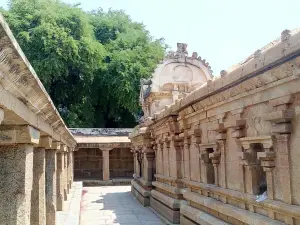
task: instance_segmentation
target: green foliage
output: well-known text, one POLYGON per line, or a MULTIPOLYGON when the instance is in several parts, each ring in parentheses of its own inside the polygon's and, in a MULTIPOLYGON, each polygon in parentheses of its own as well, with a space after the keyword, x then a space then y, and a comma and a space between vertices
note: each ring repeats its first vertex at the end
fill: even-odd
POLYGON ((1 10, 20 45, 39 76, 63 118, 70 127, 133 127, 136 123, 136 117, 140 109, 138 103, 140 79, 150 77, 157 64, 164 57, 165 45, 163 40, 154 40, 142 24, 134 22, 122 11, 111 11, 105 12, 101 9, 90 12, 84 12, 76 5, 68 5, 56 0, 10 0, 8 11, 1 10))

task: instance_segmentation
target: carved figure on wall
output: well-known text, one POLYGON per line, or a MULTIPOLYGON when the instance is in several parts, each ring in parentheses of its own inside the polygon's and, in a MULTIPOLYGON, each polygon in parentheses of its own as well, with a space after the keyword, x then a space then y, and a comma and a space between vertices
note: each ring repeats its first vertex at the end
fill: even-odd
POLYGON ((270 122, 266 121, 260 117, 262 116, 262 115, 268 112, 268 106, 265 104, 259 104, 252 106, 246 110, 245 114, 245 118, 247 121, 246 130, 247 136, 251 137, 252 136, 256 136, 268 134, 271 132, 271 126, 270 122))

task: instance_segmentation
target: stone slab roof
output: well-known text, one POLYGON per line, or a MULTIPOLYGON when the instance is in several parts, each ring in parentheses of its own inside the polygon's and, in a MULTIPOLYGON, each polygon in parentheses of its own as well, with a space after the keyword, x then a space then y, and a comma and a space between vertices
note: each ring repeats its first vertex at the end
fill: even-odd
POLYGON ((73 134, 77 143, 130 143, 130 139, 128 137, 130 133, 131 133, 133 129, 127 128, 70 128, 71 133, 73 134))

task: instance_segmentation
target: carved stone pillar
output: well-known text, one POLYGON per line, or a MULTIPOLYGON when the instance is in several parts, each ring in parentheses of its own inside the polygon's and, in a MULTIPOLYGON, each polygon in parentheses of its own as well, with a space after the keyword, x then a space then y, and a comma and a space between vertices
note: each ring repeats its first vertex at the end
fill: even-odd
POLYGON ((136 154, 133 147, 132 149, 131 147, 131 152, 133 153, 133 157, 134 171, 133 177, 135 178, 136 174, 137 174, 136 161, 136 154))
POLYGON ((191 144, 189 149, 190 157, 190 179, 193 181, 198 181, 198 182, 202 181, 201 179, 201 175, 202 171, 201 168, 202 166, 200 162, 199 152, 200 150, 199 145, 201 141, 200 132, 200 130, 198 131, 199 135, 192 134, 190 140, 191 140, 191 144))
POLYGON ((40 133, 32 127, 26 125, 26 126, 17 126, 12 127, 4 126, 0 126, 0 202, 0 224, 30 225, 31 205, 31 197, 33 174, 33 151, 34 145, 38 145, 40 133))
POLYGON ((145 152, 144 155, 144 175, 143 177, 144 181, 151 182, 152 182, 154 176, 153 172, 154 164, 153 166, 154 161, 153 161, 155 158, 155 153, 150 151, 151 152, 145 152))
POLYGON ((58 153, 57 151, 57 177, 56 187, 57 195, 57 209, 58 211, 62 211, 63 210, 64 196, 64 173, 63 173, 65 165, 64 167, 64 163, 65 161, 64 158, 64 153, 62 150, 62 145, 60 145, 60 149, 58 153))
POLYGON ((209 154, 209 157, 212 161, 213 166, 214 170, 214 175, 215 185, 218 186, 219 186, 219 168, 220 158, 221 154, 220 151, 214 151, 214 152, 209 154))
POLYGON ((163 168, 164 163, 162 162, 164 162, 163 153, 163 145, 161 141, 159 140, 157 144, 157 157, 156 155, 158 163, 157 167, 158 169, 158 174, 163 175, 164 173, 164 166, 163 168))
POLYGON ((168 139, 167 138, 164 140, 163 149, 163 170, 164 174, 162 175, 168 176, 170 175, 169 162, 169 153, 170 143, 168 139))
POLYGON ((103 180, 106 181, 110 180, 109 161, 109 150, 112 150, 110 149, 100 149, 102 150, 103 162, 103 180))
POLYGON ((184 153, 183 155, 184 171, 184 176, 183 176, 185 179, 190 180, 190 147, 191 143, 190 138, 186 137, 184 139, 184 145, 183 149, 184 153))
POLYGON ((56 172, 57 168, 56 151, 60 150, 60 145, 56 142, 52 142, 52 141, 49 137, 49 144, 46 148, 45 157, 46 155, 46 171, 45 169, 46 175, 45 179, 46 183, 46 224, 49 225, 55 225, 56 223, 56 208, 57 210, 56 203, 56 172), (51 146, 50 144, 51 141, 51 146))
POLYGON ((31 199, 31 225, 36 225, 45 224, 46 220, 46 212, 45 191, 45 148, 41 147, 36 147, 38 148, 34 148, 33 163, 33 181, 31 199))
POLYGON ((279 175, 282 187, 282 193, 283 201, 288 204, 292 204, 292 199, 291 192, 292 194, 291 187, 291 178, 290 157, 290 134, 278 134, 280 135, 276 135, 276 145, 277 149, 276 154, 277 154, 278 162, 277 168, 279 172, 279 175))
POLYGON ((220 155, 217 151, 217 144, 215 143, 209 143, 205 144, 200 144, 200 156, 202 168, 202 182, 209 184, 214 184, 216 181, 217 183, 219 182, 214 180, 216 180, 215 174, 219 171, 217 169, 217 165, 214 166, 216 170, 214 170, 214 167, 212 162, 212 158, 215 158, 215 164, 216 164, 216 156, 217 157, 221 156, 220 155))
POLYGON ((182 173, 182 149, 180 145, 180 140, 178 136, 179 135, 174 135, 170 137, 169 141, 169 176, 172 177, 176 178, 181 179, 183 174, 182 173))
POLYGON ((250 144, 248 145, 243 145, 244 151, 240 154, 241 164, 243 165, 244 169, 244 182, 246 194, 247 193, 255 195, 258 194, 259 190, 258 182, 260 175, 260 166, 258 161, 256 158, 256 154, 254 150, 250 144))

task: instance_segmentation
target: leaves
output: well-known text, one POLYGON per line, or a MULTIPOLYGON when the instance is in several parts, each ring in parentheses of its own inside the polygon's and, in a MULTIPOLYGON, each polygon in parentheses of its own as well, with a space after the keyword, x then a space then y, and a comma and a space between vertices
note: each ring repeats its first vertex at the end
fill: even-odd
POLYGON ((136 117, 140 110, 138 103, 140 79, 150 77, 157 65, 164 55, 166 46, 163 40, 154 40, 145 28, 143 24, 134 22, 122 11, 109 10, 108 12, 98 9, 91 12, 85 12, 78 8, 78 5, 68 5, 56 0, 10 0, 8 11, 1 10, 20 45, 36 71, 55 104, 67 124, 72 127, 133 127, 136 123, 136 117))

